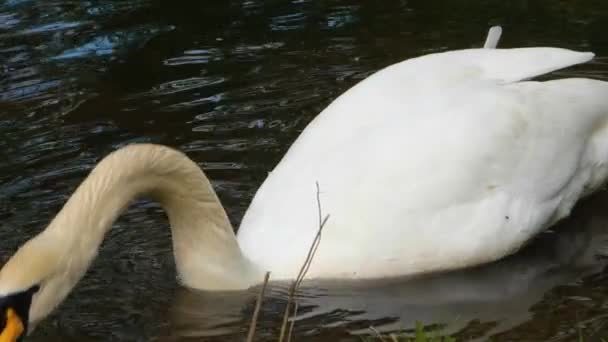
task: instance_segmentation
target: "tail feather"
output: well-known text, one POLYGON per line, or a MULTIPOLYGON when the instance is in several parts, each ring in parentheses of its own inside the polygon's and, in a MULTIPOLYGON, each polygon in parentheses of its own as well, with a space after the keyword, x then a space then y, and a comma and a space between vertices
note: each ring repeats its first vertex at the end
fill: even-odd
POLYGON ((502 34, 502 27, 500 26, 494 26, 489 29, 484 45, 484 48, 489 49, 496 49, 502 34))

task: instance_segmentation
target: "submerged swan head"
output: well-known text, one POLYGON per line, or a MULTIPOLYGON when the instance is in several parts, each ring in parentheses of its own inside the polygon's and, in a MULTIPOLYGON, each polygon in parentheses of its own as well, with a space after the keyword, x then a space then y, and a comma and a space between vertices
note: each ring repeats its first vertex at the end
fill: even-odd
POLYGON ((128 146, 112 153, 100 162, 78 188, 46 229, 23 245, 0 270, 0 325, 3 324, 0 342, 18 341, 25 332, 46 316, 62 301, 81 278, 96 255, 104 236, 115 220, 134 198, 145 195, 157 200, 167 212, 172 232, 173 249, 179 280, 186 286, 199 289, 218 290, 244 289, 260 281, 263 273, 243 256, 225 212, 208 180, 200 168, 182 153, 167 147, 149 144, 138 144, 128 146))

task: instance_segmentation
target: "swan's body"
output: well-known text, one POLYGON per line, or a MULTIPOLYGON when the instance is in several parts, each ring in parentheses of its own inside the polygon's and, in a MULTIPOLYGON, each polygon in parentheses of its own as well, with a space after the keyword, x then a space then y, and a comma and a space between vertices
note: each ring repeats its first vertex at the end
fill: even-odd
POLYGON ((465 267, 495 260, 517 250, 536 233, 568 214, 578 199, 601 185, 608 174, 608 83, 586 79, 569 79, 545 82, 526 82, 522 80, 590 60, 593 54, 552 48, 503 49, 473 49, 429 55, 395 64, 369 77, 339 97, 307 127, 257 193, 241 224, 237 241, 223 209, 203 172, 183 154, 165 147, 150 145, 133 145, 120 150, 105 158, 92 172, 45 231, 25 244, 0 271, 0 297, 9 298, 35 285, 40 285, 29 310, 31 323, 41 320, 65 297, 87 269, 109 227, 134 197, 146 194, 158 200, 169 213, 177 271, 185 286, 209 290, 246 288, 261 281, 265 270, 271 271, 273 279, 295 278, 319 226, 315 183, 319 183, 322 211, 331 216, 324 229, 321 243, 308 274, 312 278, 365 278, 392 277, 465 267))
POLYGON ((274 277, 291 277, 303 261, 318 226, 315 182, 320 183, 322 210, 331 216, 324 229, 321 244, 308 274, 312 277, 364 278, 413 274, 458 268, 493 261, 515 251, 538 232, 569 213, 575 203, 584 193, 596 189, 606 179, 608 156, 608 83, 586 79, 568 79, 543 82, 525 82, 521 80, 592 59, 592 54, 550 48, 504 50, 482 49, 455 51, 421 57, 390 66, 358 84, 333 102, 308 126, 258 191, 241 225, 238 238, 243 252, 260 267, 272 270, 274 277))

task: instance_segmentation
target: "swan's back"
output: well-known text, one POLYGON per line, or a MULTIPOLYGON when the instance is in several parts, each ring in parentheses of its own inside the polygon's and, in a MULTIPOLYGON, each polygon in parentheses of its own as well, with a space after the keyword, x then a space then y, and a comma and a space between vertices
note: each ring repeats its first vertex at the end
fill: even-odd
POLYGON ((415 58, 385 68, 356 85, 333 102, 308 126, 258 191, 241 224, 238 238, 244 253, 261 266, 272 271, 275 278, 291 276, 299 269, 319 225, 315 182, 320 184, 322 211, 331 215, 324 231, 320 248, 309 273, 310 277, 347 277, 362 278, 401 275, 462 267, 491 261, 513 252, 540 230, 567 214, 581 195, 597 188, 606 179, 608 155, 608 83, 586 79, 570 79, 541 82, 522 81, 542 74, 590 60, 594 55, 555 48, 525 48, 521 49, 477 49, 454 51, 415 58))

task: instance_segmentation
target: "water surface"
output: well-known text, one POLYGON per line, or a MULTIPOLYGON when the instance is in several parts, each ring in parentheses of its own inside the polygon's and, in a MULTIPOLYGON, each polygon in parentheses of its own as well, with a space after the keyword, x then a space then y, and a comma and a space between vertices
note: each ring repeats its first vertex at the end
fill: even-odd
MULTIPOLYGON (((0 255, 5 261, 23 241, 42 230, 94 164, 108 152, 132 142, 160 142, 183 150, 206 170, 236 227, 257 188, 306 124, 336 96, 378 69, 409 57, 445 50, 480 46, 489 25, 502 24, 505 30, 502 47, 549 45, 597 52, 599 58, 593 64, 558 73, 552 77, 581 76, 608 79, 608 37, 605 33, 608 11, 606 1, 440 1, 236 1, 61 1, 5 0, 0 2, 0 179, 0 255)), ((608 250, 608 194, 602 192, 580 204, 572 217, 538 239, 520 253, 489 266, 405 282, 358 284, 306 284, 296 331, 297 340, 358 341, 357 335, 370 333, 369 326, 386 331, 412 327, 415 321, 445 325, 445 330, 463 339, 492 337, 492 341, 535 340, 569 341, 577 338, 580 330, 589 340, 608 335, 607 285, 604 256, 608 250)), ((134 204, 115 226, 104 243, 98 259, 67 301, 33 333, 32 341, 230 341, 243 339, 253 307, 256 290, 237 294, 215 294, 192 291, 177 287, 166 218, 158 205, 142 200, 134 204)), ((285 300, 285 287, 274 286, 263 308, 258 337, 275 339, 285 300)))

